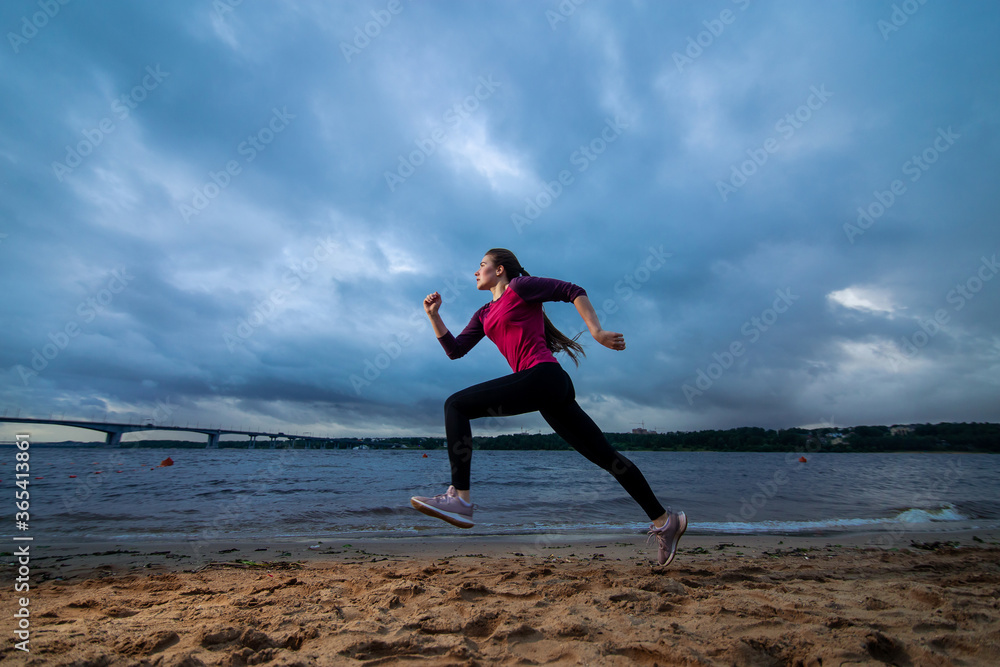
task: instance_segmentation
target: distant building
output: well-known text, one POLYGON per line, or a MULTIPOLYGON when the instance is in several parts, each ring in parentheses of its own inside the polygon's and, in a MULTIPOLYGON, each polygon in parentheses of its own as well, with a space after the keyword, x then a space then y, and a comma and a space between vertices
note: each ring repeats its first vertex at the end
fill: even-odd
POLYGON ((890 434, 893 436, 897 436, 909 434, 914 432, 913 427, 909 426, 894 426, 890 428, 890 434))
POLYGON ((658 433, 654 430, 648 430, 644 428, 635 428, 630 432, 633 434, 655 434, 658 433))

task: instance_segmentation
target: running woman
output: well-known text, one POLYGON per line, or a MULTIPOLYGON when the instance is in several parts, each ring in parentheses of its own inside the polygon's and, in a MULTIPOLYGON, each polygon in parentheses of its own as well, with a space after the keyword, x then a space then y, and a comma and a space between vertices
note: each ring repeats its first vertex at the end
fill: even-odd
POLYGON ((566 281, 529 276, 511 251, 495 247, 485 254, 475 275, 478 289, 492 291, 492 300, 479 308, 458 338, 451 334, 438 313, 442 300, 438 291, 428 295, 422 302, 438 339, 451 360, 462 357, 485 336, 496 344, 514 373, 469 387, 450 396, 445 403, 445 422, 452 481, 446 493, 431 497, 413 496, 410 503, 416 510, 464 529, 474 526, 470 489, 472 442, 470 420, 487 416, 509 416, 538 411, 559 436, 592 462, 610 473, 653 520, 648 535, 657 538, 659 564, 668 565, 675 556, 677 544, 687 527, 685 512, 664 511, 638 467, 614 449, 594 422, 577 404, 572 380, 555 358, 553 352, 566 352, 578 366, 577 354, 584 355, 582 346, 557 330, 543 313, 543 301, 573 302, 595 340, 612 350, 625 350, 624 335, 602 329, 597 315, 584 289, 566 281))

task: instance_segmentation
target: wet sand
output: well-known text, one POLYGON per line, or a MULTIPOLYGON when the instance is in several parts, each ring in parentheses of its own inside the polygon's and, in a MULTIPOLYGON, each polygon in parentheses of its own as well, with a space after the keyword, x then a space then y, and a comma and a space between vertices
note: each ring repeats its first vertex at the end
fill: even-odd
MULTIPOLYGON (((32 548, 30 593, 14 593, 12 584, 4 586, 4 628, 0 662, 30 665, 350 665, 415 664, 438 665, 839 665, 843 664, 1000 665, 1000 536, 981 531, 974 533, 905 534, 887 542, 883 536, 793 537, 685 536, 674 564, 661 569, 643 536, 568 536, 483 538, 460 532, 453 538, 249 543, 92 543, 32 548), (30 598, 30 654, 14 649, 15 609, 22 594, 30 598)), ((11 556, 3 556, 5 581, 17 576, 11 556)))

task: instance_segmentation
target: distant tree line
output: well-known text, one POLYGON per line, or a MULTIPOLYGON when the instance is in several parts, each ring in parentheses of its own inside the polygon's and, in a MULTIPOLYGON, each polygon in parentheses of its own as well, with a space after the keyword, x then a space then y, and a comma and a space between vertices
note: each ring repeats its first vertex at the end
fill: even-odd
POLYGON ((901 451, 931 451, 1000 453, 1000 424, 982 423, 940 423, 938 424, 916 424, 905 427, 871 426, 856 426, 847 433, 843 444, 839 446, 839 451, 872 452, 901 451), (894 429, 907 428, 909 432, 893 434, 894 429))
MULTIPOLYGON (((786 451, 802 449, 806 442, 808 432, 795 429, 777 431, 746 427, 727 430, 710 430, 693 432, 649 433, 638 434, 626 433, 604 433, 610 442, 616 449, 659 451, 786 451)), ((512 434, 490 437, 475 437, 472 444, 475 449, 534 450, 562 450, 571 448, 556 434, 512 434)))
MULTIPOLYGON (((1000 453, 1000 424, 980 423, 942 423, 912 425, 901 427, 870 426, 813 429, 809 430, 797 428, 775 430, 756 427, 744 427, 725 430, 637 434, 627 433, 605 433, 610 443, 618 449, 658 451, 750 451, 773 452, 806 451, 847 452, 884 452, 921 451, 1000 453)), ((492 437, 473 438, 473 449, 536 450, 571 449, 556 434, 512 434, 492 437)))

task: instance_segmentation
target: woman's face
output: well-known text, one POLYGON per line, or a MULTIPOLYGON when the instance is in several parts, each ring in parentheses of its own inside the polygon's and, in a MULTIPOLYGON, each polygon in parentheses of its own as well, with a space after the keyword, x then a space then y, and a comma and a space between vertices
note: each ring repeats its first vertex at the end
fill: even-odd
POLYGON ((478 270, 474 274, 477 281, 477 289, 482 290, 488 290, 493 288, 499 281, 499 277, 497 274, 498 269, 503 269, 495 264, 493 259, 488 254, 482 259, 478 270))

